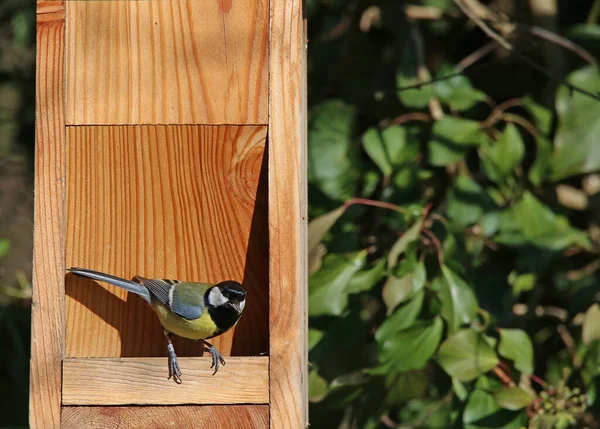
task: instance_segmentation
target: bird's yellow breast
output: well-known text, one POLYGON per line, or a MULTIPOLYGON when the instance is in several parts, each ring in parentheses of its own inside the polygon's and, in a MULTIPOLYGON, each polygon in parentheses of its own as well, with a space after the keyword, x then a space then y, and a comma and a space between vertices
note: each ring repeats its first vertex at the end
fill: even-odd
POLYGON ((188 320, 174 314, 164 305, 157 300, 152 300, 152 307, 158 316, 161 323, 166 330, 178 336, 195 340, 211 338, 217 332, 217 327, 211 318, 207 309, 204 309, 200 318, 193 320, 188 320))

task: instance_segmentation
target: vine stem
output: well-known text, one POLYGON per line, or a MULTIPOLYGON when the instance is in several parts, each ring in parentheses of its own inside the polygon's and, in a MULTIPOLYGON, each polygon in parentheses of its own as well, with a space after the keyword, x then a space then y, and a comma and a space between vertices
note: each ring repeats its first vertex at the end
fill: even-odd
POLYGON ((493 368, 494 373, 498 376, 505 386, 511 387, 515 387, 515 384, 513 380, 501 369, 499 365, 497 365, 497 366, 493 368))

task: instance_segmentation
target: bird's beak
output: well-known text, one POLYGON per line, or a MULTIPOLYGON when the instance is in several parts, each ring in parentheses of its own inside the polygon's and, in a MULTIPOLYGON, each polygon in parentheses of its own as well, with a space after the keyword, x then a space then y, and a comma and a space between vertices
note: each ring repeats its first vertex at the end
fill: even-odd
POLYGON ((239 302, 237 303, 231 303, 232 307, 239 313, 243 312, 242 311, 242 308, 239 302))

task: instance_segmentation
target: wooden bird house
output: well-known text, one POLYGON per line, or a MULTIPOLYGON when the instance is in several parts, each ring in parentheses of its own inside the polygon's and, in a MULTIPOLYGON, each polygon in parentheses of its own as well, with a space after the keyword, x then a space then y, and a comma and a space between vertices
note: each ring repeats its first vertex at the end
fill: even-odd
POLYGON ((295 429, 307 426, 306 373, 306 196, 305 147, 306 107, 305 68, 305 31, 302 0, 37 0, 37 91, 34 246, 30 420, 31 429, 69 428, 260 428, 295 429), (84 267, 123 277, 139 276, 209 282, 233 279, 242 282, 248 290, 246 311, 235 329, 211 341, 228 361, 213 377, 208 354, 202 356, 202 343, 175 337, 174 341, 183 374, 181 386, 168 379, 166 345, 157 317, 141 298, 120 289, 67 274, 65 267, 84 267))

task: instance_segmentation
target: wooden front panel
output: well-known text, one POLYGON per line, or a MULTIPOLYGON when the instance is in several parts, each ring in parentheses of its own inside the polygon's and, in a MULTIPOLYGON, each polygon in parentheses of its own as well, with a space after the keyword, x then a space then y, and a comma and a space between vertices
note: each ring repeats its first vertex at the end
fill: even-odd
POLYGON ((64 209, 63 204, 65 131, 64 126, 64 4, 60 2, 40 5, 38 9, 36 91, 36 131, 34 233, 32 316, 29 423, 32 428, 53 428, 58 426, 60 419, 61 383, 61 360, 63 355, 64 337, 64 209))
POLYGON ((248 0, 106 1, 67 1, 67 124, 264 124, 268 122, 267 100, 268 80, 268 0, 248 0))
POLYGON ((268 357, 231 357, 227 359, 227 365, 221 367, 215 376, 210 366, 211 362, 210 357, 180 359, 183 383, 177 384, 166 378, 166 358, 139 358, 103 359, 83 358, 65 359, 63 366, 63 390, 62 397, 63 405, 168 405, 191 404, 268 404, 269 398, 268 357))
MULTIPOLYGON (((265 202, 266 188, 258 183, 264 176, 263 161, 265 150, 266 126, 78 126, 67 127, 66 186, 67 229, 66 250, 67 266, 85 267, 127 278, 137 274, 147 277, 170 278, 193 281, 214 282, 230 279, 241 281, 248 290, 246 310, 236 329, 210 341, 225 355, 256 355, 268 351, 268 244, 265 202)), ((166 356, 166 345, 158 319, 148 305, 140 298, 123 290, 68 274, 66 286, 66 357, 166 356)), ((202 354, 202 343, 176 338, 173 343, 178 356, 198 356, 202 354)))
POLYGON ((236 405, 232 406, 197 406, 141 407, 63 407, 62 418, 62 429, 113 429, 117 428, 138 429, 267 429, 269 425, 269 411, 266 405, 236 405))

